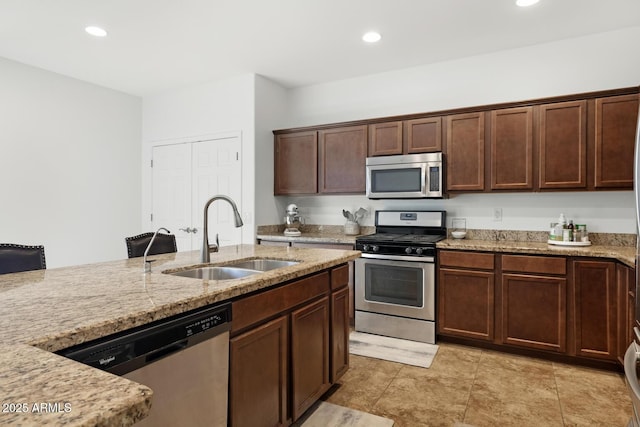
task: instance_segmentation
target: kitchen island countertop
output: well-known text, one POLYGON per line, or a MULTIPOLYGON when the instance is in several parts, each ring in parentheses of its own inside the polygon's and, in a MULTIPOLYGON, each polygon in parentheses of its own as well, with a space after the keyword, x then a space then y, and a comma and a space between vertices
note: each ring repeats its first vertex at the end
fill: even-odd
POLYGON ((227 264, 240 259, 269 258, 300 261, 299 264, 235 280, 212 281, 167 275, 161 272, 200 264, 198 251, 183 252, 151 256, 153 273, 143 274, 142 258, 137 258, 63 268, 0 275, 0 293, 4 307, 0 315, 0 395, 2 399, 0 411, 0 425, 98 425, 102 426, 129 425, 148 415, 152 393, 148 387, 67 359, 52 352, 204 306, 221 302, 294 279, 356 259, 360 253, 356 251, 246 245, 222 247, 219 252, 211 254, 211 264, 227 264))

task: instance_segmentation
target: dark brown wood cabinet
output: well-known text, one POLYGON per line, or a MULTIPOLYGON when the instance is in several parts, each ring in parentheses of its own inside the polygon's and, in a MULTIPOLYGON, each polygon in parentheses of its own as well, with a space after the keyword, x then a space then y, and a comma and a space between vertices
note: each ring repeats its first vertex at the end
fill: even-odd
POLYGON ((318 193, 366 193, 365 166, 367 154, 367 126, 362 126, 353 126, 320 130, 318 134, 318 154, 319 158, 318 167, 318 193))
POLYGON ((231 339, 230 344, 229 418, 229 425, 237 427, 280 426, 288 425, 287 407, 288 395, 288 316, 282 316, 267 323, 231 339))
POLYGON ((615 360, 617 356, 617 317, 618 313, 616 273, 616 263, 609 261, 574 259, 572 263, 574 286, 572 305, 574 317, 575 355, 580 356, 615 360))
POLYGON ((593 165, 594 173, 594 189, 633 189, 633 163, 636 127, 638 115, 639 101, 637 94, 599 98, 595 100, 595 130, 594 159, 593 165))
POLYGON ((494 254, 459 251, 439 251, 438 317, 437 326, 439 334, 470 338, 488 341, 494 340, 494 254))
POLYGON ((351 295, 349 285, 352 279, 352 266, 345 265, 331 270, 331 300, 330 304, 331 326, 331 341, 330 345, 331 357, 331 373, 330 382, 334 383, 343 376, 349 367, 349 346, 351 295))
POLYGON ((403 129, 401 121, 394 121, 392 122, 387 122, 370 124, 368 130, 368 156, 399 155, 403 153, 403 129))
POLYGON ((587 189, 587 100, 579 100, 541 105, 539 109, 538 133, 539 155, 539 189, 587 189))
POLYGON ((292 420, 296 420, 330 388, 329 367, 329 297, 324 297, 319 300, 303 307, 291 313, 291 368, 292 420))
POLYGON ((403 145, 405 154, 412 154, 430 152, 437 152, 442 151, 442 117, 428 117, 419 119, 405 120, 403 123, 403 145))
POLYGON ((318 190, 318 138, 316 130, 286 134, 280 134, 275 136, 274 189, 274 195, 299 194, 315 194, 318 190))
POLYGON ((490 139, 491 143, 490 156, 491 190, 533 190, 533 172, 534 168, 533 153, 533 107, 506 108, 491 111, 490 139))
POLYGON ((273 426, 288 425, 295 421, 326 392, 334 381, 347 371, 349 366, 348 348, 348 264, 343 265, 235 300, 232 304, 233 320, 231 327, 229 397, 229 425, 234 427, 241 426, 273 426))
POLYGON ((502 255, 501 326, 501 343, 563 353, 566 349, 566 304, 567 292, 566 269, 566 258, 523 255, 502 255))
POLYGON ((620 364, 624 364, 624 354, 634 338, 633 328, 635 324, 635 269, 627 266, 618 264, 616 267, 617 303, 617 342, 618 346, 617 351, 617 357, 620 364))
POLYGON ((451 115, 446 117, 446 151, 447 191, 485 191, 485 112, 463 114, 451 115))

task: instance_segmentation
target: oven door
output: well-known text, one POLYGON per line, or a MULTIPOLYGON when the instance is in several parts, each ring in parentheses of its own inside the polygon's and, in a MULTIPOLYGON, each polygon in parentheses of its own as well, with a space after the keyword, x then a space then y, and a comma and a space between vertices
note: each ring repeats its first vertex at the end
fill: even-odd
POLYGON ((355 309, 357 310, 424 320, 435 321, 435 264, 431 262, 405 261, 368 258, 360 258, 355 261, 355 309))

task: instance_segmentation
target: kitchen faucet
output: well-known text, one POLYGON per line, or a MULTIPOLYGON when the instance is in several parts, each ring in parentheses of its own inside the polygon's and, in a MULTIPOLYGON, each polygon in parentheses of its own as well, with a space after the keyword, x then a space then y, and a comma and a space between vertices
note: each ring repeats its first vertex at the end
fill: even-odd
POLYGON ((159 231, 163 230, 168 233, 170 233, 170 231, 163 227, 161 227, 157 230, 156 230, 149 242, 146 249, 145 250, 143 258, 143 269, 144 273, 150 273, 151 271, 151 261, 147 262, 147 256, 150 249, 159 231))
POLYGON ((208 207, 216 200, 225 200, 230 204, 233 210, 235 223, 235 227, 241 227, 243 223, 235 203, 232 199, 224 195, 216 195, 207 201, 204 207, 203 241, 201 253, 201 263, 210 263, 210 251, 217 251, 218 245, 209 246, 208 235, 208 207))

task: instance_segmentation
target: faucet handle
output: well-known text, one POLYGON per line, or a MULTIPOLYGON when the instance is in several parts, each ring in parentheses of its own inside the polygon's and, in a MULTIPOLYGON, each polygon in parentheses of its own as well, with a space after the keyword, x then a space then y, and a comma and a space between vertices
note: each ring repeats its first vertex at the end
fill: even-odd
POLYGON ((220 234, 216 233, 216 239, 215 237, 216 242, 216 246, 219 247, 219 235, 220 234))

